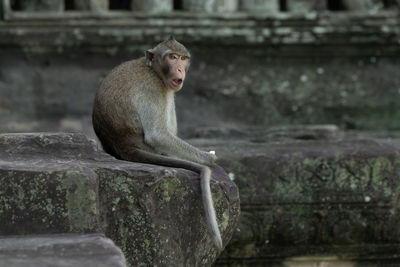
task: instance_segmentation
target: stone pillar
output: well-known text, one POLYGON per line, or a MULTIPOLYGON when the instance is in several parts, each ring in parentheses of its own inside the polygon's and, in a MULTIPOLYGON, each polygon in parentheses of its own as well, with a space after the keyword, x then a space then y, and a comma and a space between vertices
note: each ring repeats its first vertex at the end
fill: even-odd
POLYGON ((287 0, 287 9, 289 12, 300 13, 305 13, 315 11, 327 10, 327 3, 326 1, 316 0, 287 0))
POLYGON ((359 10, 368 10, 373 8, 375 4, 374 3, 372 0, 342 0, 344 6, 346 10, 356 11, 359 10))
POLYGON ((143 11, 155 13, 160 12, 169 12, 173 10, 173 0, 132 0, 131 5, 133 11, 143 11))
POLYGON ((21 10, 26 11, 55 11, 62 12, 64 9, 64 0, 21 0, 19 1, 21 8, 21 10))
POLYGON ((108 10, 109 8, 109 0, 75 0, 74 3, 74 5, 75 9, 80 10, 86 10, 101 11, 108 10))
POLYGON ((279 4, 279 0, 241 0, 241 9, 245 11, 254 12, 269 12, 274 13, 279 12, 280 9, 279 4))
POLYGON ((0 0, 0 19, 6 20, 9 19, 11 12, 11 4, 10 0, 0 0))
POLYGON ((237 10, 238 8, 238 0, 206 0, 202 1, 194 0, 183 0, 183 8, 184 10, 200 12, 207 12, 211 13, 216 12, 220 13, 223 12, 233 12, 237 10))

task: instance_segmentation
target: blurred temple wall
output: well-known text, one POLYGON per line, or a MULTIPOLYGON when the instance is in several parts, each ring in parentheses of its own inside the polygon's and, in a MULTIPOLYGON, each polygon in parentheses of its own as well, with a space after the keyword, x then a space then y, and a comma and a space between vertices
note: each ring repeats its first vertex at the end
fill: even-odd
POLYGON ((192 128, 208 126, 222 127, 333 123, 344 129, 396 130, 400 128, 400 77, 398 73, 400 45, 399 2, 394 0, 322 0, 241 1, 232 0, 196 1, 192 0, 112 1, 104 0, 68 1, 58 0, 2 0, 0 30, 0 132, 63 131, 83 132, 93 137, 90 115, 93 96, 100 82, 113 67, 124 61, 142 56, 145 50, 152 47, 172 34, 191 50, 193 61, 183 90, 177 94, 177 108, 181 134, 186 135, 192 128))

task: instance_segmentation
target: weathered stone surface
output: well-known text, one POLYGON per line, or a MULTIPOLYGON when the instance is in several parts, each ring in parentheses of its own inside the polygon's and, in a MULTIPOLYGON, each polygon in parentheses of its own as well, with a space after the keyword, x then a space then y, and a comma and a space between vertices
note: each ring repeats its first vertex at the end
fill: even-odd
POLYGON ((344 135, 343 131, 339 130, 339 127, 335 125, 286 125, 288 126, 256 127, 212 127, 192 128, 186 131, 185 136, 187 138, 196 139, 200 138, 205 139, 248 139, 255 143, 274 141, 301 140, 328 140, 341 139, 344 135))
POLYGON ((82 135, 31 134, 21 135, 16 134, 12 135, 2 134, 0 138, 0 201, 0 219, 2 223, 0 229, 0 235, 34 234, 42 234, 72 232, 97 232, 101 231, 98 191, 98 179, 96 174, 89 168, 79 162, 85 158, 90 157, 101 157, 100 153, 96 152, 95 145, 88 140, 82 135))
MULTIPOLYGON (((15 45, 14 49, 34 52, 63 51, 71 48, 88 50, 93 52, 106 51, 113 55, 119 51, 131 52, 133 48, 141 45, 160 42, 172 31, 177 39, 188 45, 223 46, 237 45, 242 46, 268 46, 267 52, 271 55, 293 55, 302 56, 323 55, 327 56, 366 55, 377 55, 368 51, 373 48, 380 47, 380 55, 395 55, 398 50, 399 22, 398 10, 388 10, 374 13, 363 12, 359 13, 331 12, 320 12, 308 14, 284 13, 271 14, 267 12, 250 13, 242 12, 224 12, 220 14, 209 14, 192 12, 149 14, 145 12, 116 12, 104 14, 99 14, 72 12, 61 15, 43 14, 39 16, 15 11, 11 21, 0 21, 0 46, 9 47, 15 45), (36 27, 32 31, 32 23, 26 19, 30 17, 36 21, 36 27), (12 23, 15 19, 19 23, 12 23), (359 46, 356 50, 353 46, 359 46)), ((251 5, 251 1, 245 1, 246 5, 251 5)), ((259 12, 262 7, 255 6, 259 12)), ((273 2, 265 1, 268 5, 273 2)))
MULTIPOLYGON (((190 171, 117 160, 98 150, 94 142, 79 134, 58 134, 43 133, 39 134, 0 134, 0 214, 0 235, 72 232, 103 232, 119 246, 132 266, 143 264, 150 266, 159 264, 167 266, 194 265, 209 265, 218 257, 208 233, 201 199, 198 175, 190 171)), ((219 224, 225 245, 229 241, 239 215, 239 198, 237 188, 220 167, 214 165, 213 172, 212 191, 219 224)))
POLYGON ((400 76, 395 75, 399 58, 366 57, 356 58, 295 58, 269 57, 264 53, 259 54, 243 49, 208 50, 203 52, 195 49, 193 54, 197 55, 197 61, 192 65, 184 89, 177 94, 177 107, 183 128, 195 128, 199 125, 214 126, 227 126, 240 124, 269 126, 273 125, 333 123, 343 128, 363 130, 367 129, 384 130, 400 128, 400 106, 396 100, 399 94, 400 76), (243 52, 247 56, 242 58, 234 56, 243 52), (207 55, 207 51, 216 53, 207 55), (208 74, 201 76, 201 71, 208 74))
MULTIPOLYGON (((210 46, 205 50, 198 46, 190 47, 194 60, 183 89, 176 94, 176 100, 180 133, 193 132, 201 126, 216 127, 234 126, 243 124, 263 126, 297 124, 322 124, 329 123, 339 125, 341 129, 373 130, 391 130, 400 129, 400 103, 397 99, 399 95, 400 76, 397 75, 400 58, 376 57, 322 58, 302 58, 270 57, 260 50, 240 47, 225 49, 210 46)), ((0 49, 0 132, 54 131, 83 132, 90 136, 94 136, 90 117, 93 98, 98 84, 113 67, 129 59, 142 56, 146 47, 151 47, 155 44, 148 44, 129 54, 119 54, 112 56, 102 54, 92 55, 68 56, 55 54, 38 54, 27 57, 22 53, 14 54, 0 49)))
POLYGON ((75 234, 65 234, 63 235, 49 235, 27 236, 14 236, 10 237, 0 236, 0 266, 3 267, 65 267, 69 266, 84 267, 125 267, 126 265, 124 256, 119 248, 109 239, 100 234, 77 235, 75 234))
MULTIPOLYGON (((242 216, 231 243, 220 258, 219 266, 271 266, 309 266, 307 262, 331 264, 335 266, 395 266, 399 264, 400 235, 398 229, 398 223, 400 219, 399 201, 400 183, 400 148, 398 144, 372 140, 337 140, 301 141, 297 140, 287 141, 253 143, 246 138, 229 140, 205 141, 208 145, 203 144, 203 149, 214 150, 219 158, 218 163, 224 167, 240 188, 242 216)), ((193 143, 201 146, 201 139, 193 143)))

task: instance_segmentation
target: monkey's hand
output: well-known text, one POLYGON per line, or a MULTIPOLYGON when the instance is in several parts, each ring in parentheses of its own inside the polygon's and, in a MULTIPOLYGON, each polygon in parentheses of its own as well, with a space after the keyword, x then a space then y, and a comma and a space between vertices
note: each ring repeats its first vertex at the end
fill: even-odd
POLYGON ((213 164, 217 159, 217 157, 214 151, 214 154, 210 152, 205 152, 201 153, 203 154, 203 163, 201 164, 209 166, 213 164))
POLYGON ((214 163, 217 159, 217 155, 216 157, 215 151, 211 151, 214 152, 214 153, 209 152, 209 153, 212 157, 212 163, 214 163))

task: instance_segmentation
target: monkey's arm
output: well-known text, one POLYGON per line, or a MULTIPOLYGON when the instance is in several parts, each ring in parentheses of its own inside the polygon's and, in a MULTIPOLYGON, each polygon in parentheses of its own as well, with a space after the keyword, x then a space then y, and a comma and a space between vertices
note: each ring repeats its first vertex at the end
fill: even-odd
POLYGON ((140 118, 144 134, 144 142, 160 154, 164 154, 184 159, 205 165, 211 165, 216 160, 216 156, 207 152, 202 151, 189 144, 172 133, 169 129, 167 122, 164 105, 163 105, 162 101, 157 101, 153 98, 152 101, 139 101, 135 104, 138 108, 140 118), (148 111, 146 112, 139 112, 141 111, 148 111), (150 110, 153 112, 148 112, 150 110))
POLYGON ((207 152, 202 151, 191 145, 186 142, 178 137, 169 132, 166 128, 159 127, 146 131, 145 129, 145 143, 149 145, 155 149, 158 153, 176 157, 198 163, 204 165, 210 165, 216 160, 216 156, 207 152))

